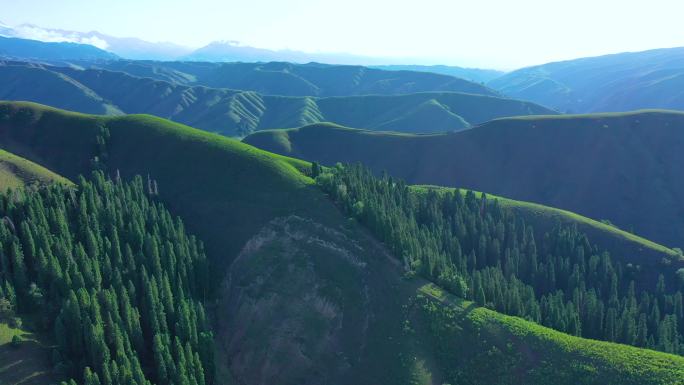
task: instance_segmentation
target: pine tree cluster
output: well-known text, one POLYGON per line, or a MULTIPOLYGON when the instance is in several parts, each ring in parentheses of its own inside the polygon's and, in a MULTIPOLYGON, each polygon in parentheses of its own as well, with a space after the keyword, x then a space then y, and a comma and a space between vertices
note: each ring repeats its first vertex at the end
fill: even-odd
POLYGON ((61 185, 12 191, 0 196, 0 299, 20 313, 39 314, 39 327, 53 332, 58 345, 53 353, 55 367, 72 379, 64 384, 154 384, 203 385, 212 383, 213 365, 213 335, 202 303, 208 290, 208 264, 201 242, 186 234, 183 223, 150 197, 140 176, 129 183, 106 180, 103 173, 95 172, 91 181, 81 178, 76 188, 61 185))
POLYGON ((546 231, 535 229, 512 211, 501 207, 497 200, 475 195, 472 191, 436 191, 432 189, 419 193, 410 189, 404 182, 387 176, 375 177, 370 170, 360 165, 338 165, 332 168, 312 170, 318 183, 346 213, 353 216, 366 226, 402 260, 408 273, 421 275, 455 294, 502 313, 518 316, 569 334, 645 347, 671 353, 684 354, 684 313, 681 282, 666 283, 662 274, 654 287, 637 288, 635 280, 638 268, 615 261, 609 253, 591 245, 586 235, 573 226, 557 225, 546 231))

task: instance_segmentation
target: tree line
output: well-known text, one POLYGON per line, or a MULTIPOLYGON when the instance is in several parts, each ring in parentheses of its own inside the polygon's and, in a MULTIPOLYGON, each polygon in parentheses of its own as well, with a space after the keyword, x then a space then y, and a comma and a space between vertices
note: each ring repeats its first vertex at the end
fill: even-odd
POLYGON ((663 274, 652 287, 641 287, 635 283, 639 267, 622 263, 591 244, 586 236, 575 227, 558 224, 549 229, 536 229, 514 212, 501 207, 498 201, 469 191, 438 189, 411 189, 403 181, 384 175, 378 178, 368 169, 360 165, 337 165, 326 170, 314 163, 311 170, 318 183, 344 211, 364 224, 400 258, 408 274, 418 274, 440 285, 455 294, 502 313, 519 316, 548 327, 574 335, 628 344, 678 354, 684 354, 684 311, 681 282, 666 282, 663 274))

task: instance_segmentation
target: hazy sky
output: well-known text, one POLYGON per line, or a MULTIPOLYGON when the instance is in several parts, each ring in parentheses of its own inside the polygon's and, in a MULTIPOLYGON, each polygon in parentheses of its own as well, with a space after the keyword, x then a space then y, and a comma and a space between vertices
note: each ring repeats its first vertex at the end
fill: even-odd
POLYGON ((436 63, 508 69, 551 61, 608 53, 664 47, 684 46, 684 0, 432 0, 411 1, 401 0, 197 0, 0 0, 0 20, 8 24, 33 23, 41 26, 81 31, 97 30, 115 36, 133 36, 153 41, 171 41, 196 48, 216 40, 236 40, 248 45, 274 49, 286 48, 314 52, 345 52, 363 55, 413 58, 420 64, 436 63))

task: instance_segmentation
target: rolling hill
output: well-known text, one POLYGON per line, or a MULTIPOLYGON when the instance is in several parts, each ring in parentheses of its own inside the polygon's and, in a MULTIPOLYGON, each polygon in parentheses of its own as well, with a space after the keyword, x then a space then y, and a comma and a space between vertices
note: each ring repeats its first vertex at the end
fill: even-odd
POLYGON ((118 57, 113 54, 90 45, 64 42, 45 42, 34 40, 16 38, 12 38, 0 36, 0 58, 9 59, 28 59, 42 61, 68 61, 72 60, 76 61, 81 60, 112 60, 118 57))
POLYGON ((418 132, 437 132, 459 130, 497 117, 536 114, 548 114, 552 111, 531 103, 497 97, 462 93, 438 92, 401 95, 336 97, 326 98, 269 96, 250 91, 238 91, 222 88, 210 88, 202 86, 186 86, 168 82, 131 76, 122 72, 99 70, 84 70, 11 62, 0 63, 0 99, 35 101, 81 112, 101 114, 142 113, 151 114, 228 136, 243 136, 260 129, 283 127, 295 127, 316 122, 329 121, 370 129, 418 132))
POLYGON ((606 219, 622 228, 671 247, 682 247, 684 243, 684 187, 679 169, 684 159, 680 147, 684 142, 684 114, 665 111, 641 111, 632 113, 498 119, 466 131, 447 134, 425 135, 392 134, 349 129, 327 124, 317 125, 283 131, 264 131, 245 138, 245 142, 269 151, 327 164, 338 162, 362 162, 378 172, 384 170, 411 183, 463 187, 569 210, 596 219, 606 219))
POLYGON ((128 177, 137 174, 148 175, 159 183, 159 199, 176 215, 181 215, 189 230, 204 240, 216 278, 222 282, 216 308, 216 340, 219 380, 253 384, 282 383, 432 384, 450 369, 468 371, 470 384, 491 384, 491 375, 511 369, 511 361, 493 358, 486 367, 477 358, 497 356, 497 349, 516 349, 513 378, 535 384, 551 373, 565 374, 556 378, 558 384, 599 384, 671 384, 681 380, 682 358, 652 351, 570 337, 530 323, 458 302, 418 279, 405 279, 396 258, 354 221, 347 219, 303 172, 311 169, 308 163, 262 151, 243 143, 154 117, 142 115, 107 117, 70 113, 30 103, 5 103, 0 103, 0 147, 45 166, 70 178, 88 171, 96 156, 110 173, 128 177), (446 308, 461 306, 452 322, 461 323, 443 332, 429 326, 433 315, 427 305, 418 307, 427 295, 446 308), (472 341, 457 362, 442 361, 443 346, 464 347, 459 341, 472 341))
POLYGON ((229 63, 194 62, 115 61, 89 65, 96 68, 127 72, 135 76, 151 77, 160 80, 172 81, 188 85, 201 85, 214 88, 226 88, 253 91, 269 95, 329 97, 330 96, 350 96, 376 94, 386 95, 403 94, 419 92, 460 92, 496 96, 497 92, 479 83, 448 75, 415 71, 386 71, 369 67, 345 65, 332 65, 316 63, 298 64, 285 62, 229 63))
POLYGON ((650 108, 684 110, 684 94, 681 90, 684 83, 684 48, 668 48, 641 52, 625 53, 563 61, 525 68, 505 74, 499 78, 490 81, 488 85, 509 96, 533 101, 564 112, 578 113, 591 112, 611 112, 650 108))

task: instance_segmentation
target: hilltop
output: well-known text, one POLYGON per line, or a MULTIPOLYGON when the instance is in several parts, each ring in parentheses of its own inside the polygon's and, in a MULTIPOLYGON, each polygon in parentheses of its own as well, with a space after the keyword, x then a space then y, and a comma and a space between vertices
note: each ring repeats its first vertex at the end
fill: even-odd
POLYGON ((151 114, 228 136, 243 136, 263 128, 295 127, 316 122, 329 121, 370 129, 421 132, 438 132, 459 130, 497 117, 536 114, 549 114, 554 112, 535 104, 492 96, 446 92, 417 93, 404 95, 356 96, 323 98, 274 96, 248 91, 180 85, 175 83, 132 76, 122 72, 102 70, 85 70, 12 62, 0 63, 0 85, 0 100, 25 100, 44 103, 81 112, 102 114, 143 113, 151 114))
POLYGON ((609 55, 577 59, 534 66, 514 71, 488 82, 489 86, 496 89, 506 95, 536 102, 563 112, 575 113, 592 112, 625 111, 648 108, 673 109, 684 110, 684 97, 680 91, 684 80, 684 48, 680 47, 609 55))
MULTIPOLYGON (((128 178, 136 174, 146 175, 159 184, 158 199, 176 215, 180 215, 189 231, 205 242, 215 277, 220 283, 216 311, 216 339, 218 374, 251 383, 285 382, 290 383, 430 383, 424 376, 438 378, 440 370, 477 369, 469 373, 472 384, 491 383, 492 367, 481 367, 472 359, 487 357, 510 344, 523 353, 517 372, 523 379, 550 373, 570 373, 558 383, 569 384, 580 378, 586 383, 637 383, 670 384, 684 365, 681 358, 651 351, 570 337, 513 317, 504 317, 492 311, 465 306, 468 320, 453 319, 461 323, 465 340, 474 341, 458 363, 431 366, 444 350, 433 338, 447 344, 461 340, 452 334, 457 328, 442 332, 425 324, 432 316, 415 307, 426 294, 442 297, 418 280, 406 280, 396 258, 356 222, 345 217, 307 175, 312 166, 306 162, 266 152, 240 142, 147 115, 108 117, 71 113, 30 103, 0 103, 0 146, 70 178, 87 172, 95 160, 111 174, 128 178), (551 359, 539 361, 540 355, 551 359)), ((494 369, 503 370, 509 363, 504 360, 491 360, 494 369)))
POLYGON ((264 131, 245 138, 245 142, 270 151, 326 164, 338 162, 362 162, 377 172, 386 171, 411 183, 462 187, 559 208, 600 220, 608 220, 619 227, 671 247, 681 247, 684 243, 684 210, 682 193, 684 186, 677 165, 682 164, 684 155, 678 150, 684 143, 684 114, 665 111, 642 111, 633 113, 510 118, 495 120, 466 131, 447 134, 421 135, 395 134, 356 130, 325 124, 283 131, 264 131))

